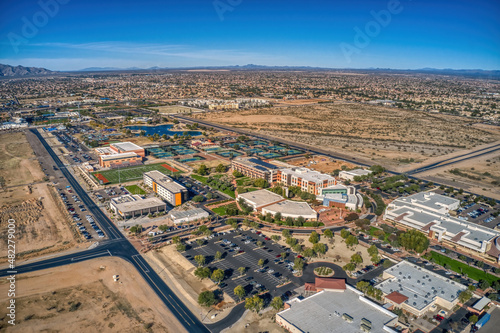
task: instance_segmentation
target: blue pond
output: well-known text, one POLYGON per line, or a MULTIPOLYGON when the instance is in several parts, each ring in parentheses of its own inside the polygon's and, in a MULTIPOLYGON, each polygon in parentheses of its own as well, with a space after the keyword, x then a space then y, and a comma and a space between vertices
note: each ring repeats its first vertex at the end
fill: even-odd
MULTIPOLYGON (((134 130, 145 131, 146 135, 152 135, 156 133, 158 133, 161 137, 161 135, 165 134, 169 136, 173 136, 174 134, 183 135, 184 131, 173 131, 169 129, 171 129, 173 125, 159 125, 157 126, 127 126, 130 130, 134 130)), ((201 135, 201 132, 197 131, 186 131, 189 135, 193 136, 197 136, 201 135)))

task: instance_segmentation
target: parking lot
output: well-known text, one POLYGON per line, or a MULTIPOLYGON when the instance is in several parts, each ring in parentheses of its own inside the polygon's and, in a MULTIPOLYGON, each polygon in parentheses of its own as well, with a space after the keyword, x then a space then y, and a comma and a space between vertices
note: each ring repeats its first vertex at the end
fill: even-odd
POLYGON ((234 295, 234 288, 239 285, 244 287, 247 295, 267 290, 274 296, 280 296, 288 291, 300 286, 299 279, 292 275, 293 268, 287 265, 293 265, 294 255, 288 255, 286 259, 281 259, 281 253, 287 251, 269 239, 259 232, 245 231, 234 231, 230 230, 216 235, 200 247, 194 241, 183 254, 193 265, 197 265, 194 259, 195 255, 204 255, 206 259, 206 265, 212 269, 221 269, 225 271, 225 277, 219 286, 231 297, 238 302, 238 298, 234 295), (214 256, 218 250, 223 254, 222 260, 214 263, 214 256), (242 277, 238 271, 238 267, 246 267, 246 272, 242 277), (258 266, 259 259, 265 260, 263 267, 258 266), (294 282, 278 288, 278 286, 290 280, 294 282), (257 241, 263 241, 263 247, 256 246, 257 241))
POLYGON ((57 139, 69 152, 69 156, 67 156, 67 160, 72 164, 79 164, 83 162, 87 162, 91 163, 97 161, 97 159, 91 151, 87 148, 71 135, 62 131, 52 132, 52 133, 57 139))
POLYGON ((105 237, 104 233, 100 229, 97 225, 92 215, 88 213, 87 209, 78 196, 74 194, 72 188, 68 185, 65 187, 57 187, 57 190, 61 198, 78 229, 81 234, 88 240, 93 238, 96 239, 105 237))
POLYGON ((457 210, 457 217, 464 220, 482 225, 491 228, 497 227, 500 223, 500 217, 491 216, 493 212, 494 214, 497 210, 485 205, 473 203, 470 203, 462 207, 457 210))

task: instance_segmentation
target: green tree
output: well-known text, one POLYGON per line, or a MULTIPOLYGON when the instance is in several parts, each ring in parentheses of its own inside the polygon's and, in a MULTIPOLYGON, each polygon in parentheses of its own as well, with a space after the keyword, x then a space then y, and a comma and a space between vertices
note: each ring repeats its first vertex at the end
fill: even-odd
POLYGON ((357 265, 363 262, 363 258, 362 257, 359 253, 356 253, 352 255, 351 258, 350 262, 355 264, 356 265, 357 265))
POLYGON ((343 239, 346 239, 350 234, 351 236, 350 232, 346 229, 342 229, 340 234, 343 239))
POLYGON ((175 244, 179 244, 181 241, 181 240, 179 236, 175 236, 172 238, 172 242, 175 244))
POLYGON ((283 302, 282 298, 279 296, 275 296, 277 297, 274 297, 270 304, 273 308, 277 311, 282 308, 284 303, 283 302))
POLYGON ((226 166, 223 164, 221 163, 217 165, 216 170, 217 173, 222 173, 226 172, 226 166))
POLYGON ((309 248, 305 247, 307 248, 304 248, 302 252, 303 256, 308 257, 306 258, 310 258, 314 256, 314 252, 313 249, 309 248))
POLYGON ((379 254, 378 249, 375 245, 372 244, 367 250, 368 254, 372 255, 371 256, 379 254))
POLYGON ((219 251, 217 251, 214 257, 216 259, 214 260, 218 260, 222 259, 222 255, 224 255, 219 251))
POLYGON ((418 253, 422 253, 428 248, 429 244, 429 239, 422 233, 416 230, 410 230, 400 234, 398 238, 399 244, 407 250, 413 250, 418 253))
POLYGON ((323 234, 325 237, 330 239, 334 237, 334 234, 331 229, 328 229, 324 230, 323 234))
POLYGON ((191 199, 195 202, 202 202, 204 200, 204 196, 202 195, 197 195, 195 196, 191 199))
POLYGON ((217 283, 220 283, 224 278, 225 274, 223 270, 221 269, 217 269, 212 272, 212 274, 211 279, 217 283))
POLYGON ((326 244, 322 243, 317 243, 313 245, 313 251, 320 254, 325 254, 327 250, 326 244))
POLYGON ((213 292, 211 291, 203 291, 203 292, 199 294, 198 301, 198 302, 201 306, 208 307, 214 305, 216 302, 215 296, 213 292))
POLYGON ((238 178, 243 177, 243 174, 237 170, 234 170, 233 173, 232 173, 235 178, 238 178))
POLYGON ((177 251, 182 252, 184 252, 186 250, 186 246, 184 244, 180 243, 176 245, 176 247, 177 251))
POLYGON ((239 266, 238 271, 240 274, 240 276, 243 276, 245 274, 246 270, 246 268, 244 267, 240 267, 239 266))
POLYGON ((274 216, 274 220, 276 223, 281 221, 282 217, 281 213, 279 212, 277 212, 274 216))
POLYGON ((278 242, 281 238, 281 236, 277 235, 272 235, 271 238, 273 241, 278 242))
POLYGON ((206 260, 205 256, 203 255, 196 255, 194 258, 196 262, 198 265, 199 266, 203 266, 205 264, 206 260))
POLYGON ((348 272, 352 271, 356 269, 356 265, 353 263, 349 263, 345 265, 344 264, 343 269, 346 271, 350 271, 348 272))
POLYGON ((291 235, 291 234, 290 230, 286 229, 285 229, 283 230, 282 231, 282 236, 286 239, 290 237, 291 235))
POLYGON ((319 235, 316 231, 312 231, 309 238, 309 242, 312 242, 310 243, 315 244, 319 242, 319 235))
POLYGON ((263 267, 265 263, 264 258, 263 260, 262 258, 258 260, 258 266, 263 267))
POLYGON ((302 271, 304 267, 304 261, 300 258, 295 258, 294 263, 294 268, 295 270, 302 271))
POLYGON ((460 303, 464 304, 468 301, 469 301, 472 296, 472 292, 469 290, 464 290, 459 294, 458 299, 460 303))
POLYGON ((370 283, 366 281, 360 281, 356 283, 356 288, 364 293, 367 291, 370 286, 370 283))
POLYGON ((257 241, 256 243, 257 247, 262 247, 263 246, 263 242, 261 241, 257 241))
POLYGON ((280 254, 282 259, 286 259, 286 258, 288 254, 287 252, 281 252, 281 254, 280 254))
POLYGON ((239 285, 234 289, 234 293, 240 300, 240 301, 246 296, 246 292, 244 288, 240 285, 239 285))
POLYGON ((196 242, 199 247, 200 247, 204 244, 204 240, 202 239, 197 239, 196 242))
POLYGON ((346 239, 345 241, 347 246, 354 246, 358 244, 359 243, 357 238, 353 235, 350 234, 346 239))
POLYGON ((207 175, 209 172, 207 166, 205 164, 201 164, 198 169, 197 172, 198 174, 203 175, 207 175))
POLYGON ((266 182, 268 181, 262 178, 259 178, 254 181, 254 186, 262 188, 265 188, 269 186, 268 182, 266 182))
POLYGON ((473 315, 469 317, 469 322, 474 325, 475 324, 477 323, 479 319, 477 315, 473 315))
POLYGON ((199 278, 202 279, 209 278, 211 274, 211 272, 210 268, 206 267, 199 267, 194 271, 194 275, 199 278))

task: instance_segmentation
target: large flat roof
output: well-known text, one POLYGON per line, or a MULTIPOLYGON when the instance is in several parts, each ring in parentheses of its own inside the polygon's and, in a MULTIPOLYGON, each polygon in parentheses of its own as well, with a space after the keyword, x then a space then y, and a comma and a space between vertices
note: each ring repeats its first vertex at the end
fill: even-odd
POLYGON ((416 309, 421 310, 433 302, 438 297, 452 303, 464 289, 465 290, 467 287, 426 269, 410 263, 406 261, 402 261, 384 272, 392 276, 392 277, 376 285, 376 287, 382 290, 386 294, 390 294, 395 291, 409 298, 404 303, 416 309))
POLYGON ((124 152, 126 153, 121 153, 109 155, 100 155, 101 160, 105 161, 112 160, 122 159, 125 158, 138 157, 139 155, 133 152, 124 152))
POLYGON ((161 206, 166 206, 165 202, 155 197, 143 199, 138 195, 125 195, 120 197, 112 198, 111 200, 114 206, 123 213, 131 212, 143 209, 153 208, 161 206))
POLYGON ((420 192, 409 196, 396 199, 395 202, 407 203, 417 205, 431 210, 440 211, 444 208, 447 209, 449 206, 459 204, 460 200, 449 197, 442 195, 437 194, 433 192, 420 192))
POLYGON ((288 200, 283 201, 275 203, 264 208, 267 212, 268 211, 276 213, 279 212, 283 215, 295 215, 299 216, 308 217, 314 216, 317 217, 317 212, 310 207, 306 202, 299 202, 288 200))
POLYGON ((293 176, 301 178, 308 181, 309 182, 319 183, 323 183, 325 181, 330 181, 335 180, 335 178, 327 174, 319 173, 321 172, 311 170, 307 168, 289 168, 285 169, 282 169, 281 172, 284 173, 289 174, 293 176))
POLYGON ((264 189, 255 191, 239 194, 238 197, 240 197, 257 207, 268 204, 271 204, 285 199, 283 197, 279 195, 264 189))
POLYGON ((171 178, 164 174, 156 170, 152 170, 143 174, 151 178, 154 182, 163 187, 174 193, 182 191, 187 189, 184 186, 177 183, 171 178))
POLYGON ((486 248, 485 244, 500 235, 500 233, 492 229, 473 223, 440 213, 433 210, 426 210, 422 207, 408 201, 404 201, 397 199, 387 206, 384 218, 389 218, 394 220, 398 219, 398 222, 427 233, 429 229, 441 233, 443 238, 450 241, 460 233, 459 239, 452 240, 461 245, 475 250, 484 252, 486 248))
POLYGON ((372 171, 371 170, 359 169, 352 169, 354 170, 342 171, 341 172, 351 175, 355 176, 359 176, 368 175, 372 173, 372 171))
POLYGON ((191 209, 183 211, 172 211, 168 214, 174 219, 187 218, 200 215, 209 216, 209 213, 204 210, 205 209, 199 208, 193 208, 195 209, 191 209))
POLYGON ((131 142, 119 142, 121 143, 116 143, 110 144, 117 148, 124 151, 128 151, 139 150, 143 149, 143 148, 131 142))
POLYGON ((232 161, 234 161, 260 170, 263 171, 278 169, 279 168, 275 165, 271 164, 257 158, 249 157, 237 157, 237 158, 232 161))
POLYGON ((362 323, 362 318, 368 320, 371 324, 371 333, 394 332, 389 326, 385 327, 386 324, 393 324, 392 321, 398 316, 362 296, 362 293, 350 286, 346 286, 346 290, 342 292, 336 291, 323 291, 301 300, 297 299, 290 301, 291 307, 276 314, 303 332, 326 333, 330 333, 361 332, 360 327, 362 323), (352 322, 350 323, 342 318, 342 314, 346 314, 352 318, 352 322))

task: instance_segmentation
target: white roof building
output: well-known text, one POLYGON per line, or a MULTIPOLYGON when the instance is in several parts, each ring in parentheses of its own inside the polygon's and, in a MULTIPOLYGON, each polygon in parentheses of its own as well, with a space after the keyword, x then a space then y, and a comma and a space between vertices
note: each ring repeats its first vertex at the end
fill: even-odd
POLYGON ((292 333, 305 333, 303 332, 326 333, 364 332, 377 333, 395 333, 398 331, 394 328, 398 325, 398 318, 395 314, 379 305, 364 297, 363 293, 346 284, 346 290, 330 291, 325 290, 303 299, 294 299, 288 302, 286 306, 291 306, 276 314, 276 322, 286 330, 292 333))
MULTIPOLYGON (((436 239, 440 242, 444 242, 451 246, 458 246, 481 254, 485 254, 491 249, 496 249, 499 245, 494 240, 500 235, 497 231, 477 224, 449 216, 448 211, 457 209, 459 206, 459 201, 455 199, 433 193, 423 193, 422 192, 410 196, 396 199, 388 205, 384 214, 384 219, 390 220, 408 227, 414 228, 427 234, 429 238, 436 239)), ((498 259, 497 252, 491 255, 498 259)))
POLYGON ((339 172, 339 176, 340 178, 352 181, 354 180, 354 177, 358 176, 362 176, 371 174, 372 172, 371 170, 359 169, 355 169, 353 170, 345 171, 341 171, 339 172))
POLYGON ((382 290, 387 301, 395 301, 400 304, 393 304, 418 316, 420 316, 427 312, 434 303, 447 309, 451 309, 457 304, 459 294, 463 291, 467 289, 467 287, 431 271, 405 261, 401 262, 383 272, 384 281, 376 285, 375 287, 382 290))

